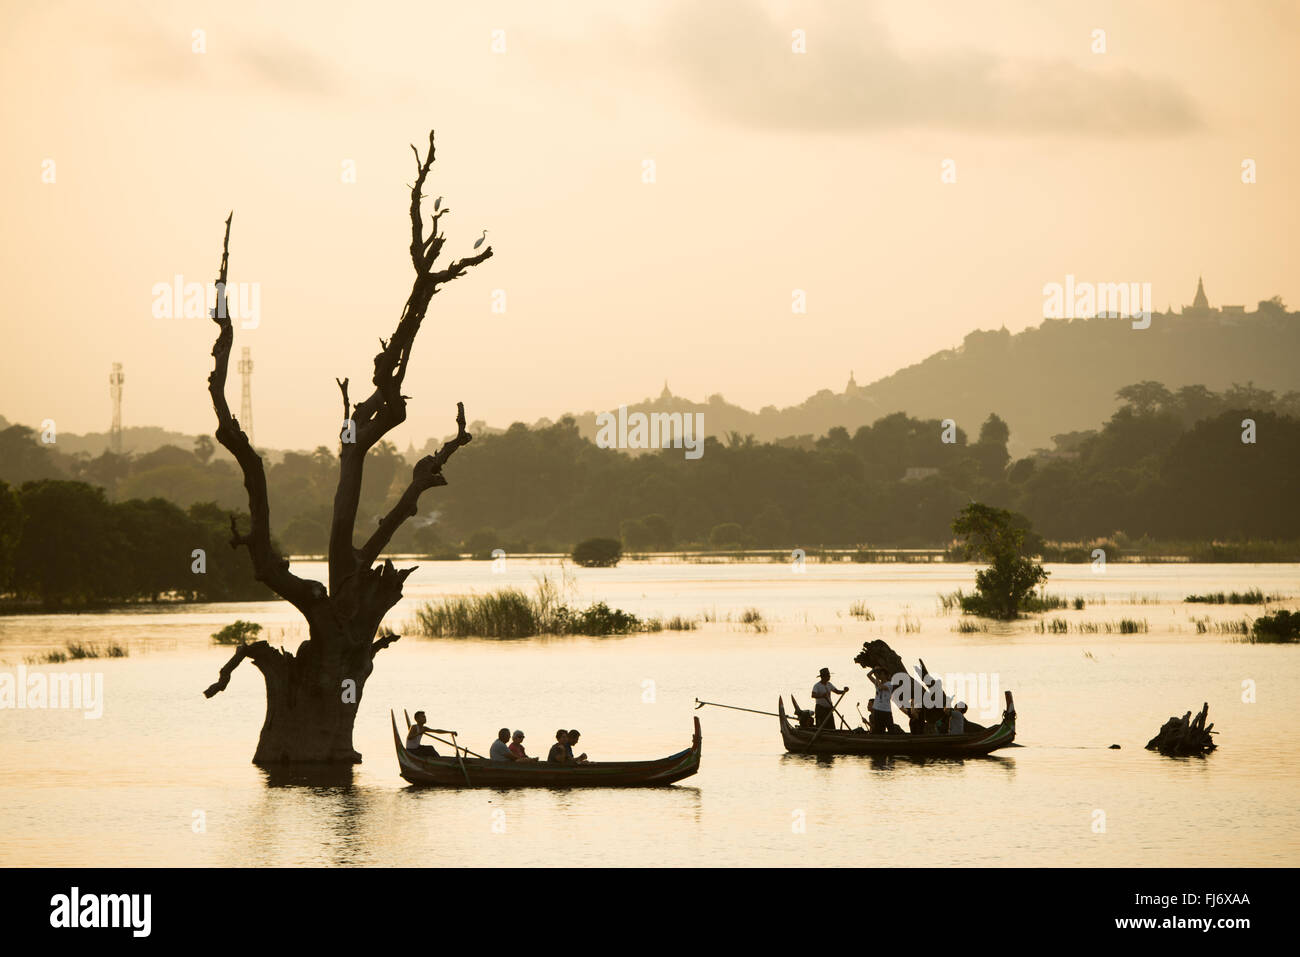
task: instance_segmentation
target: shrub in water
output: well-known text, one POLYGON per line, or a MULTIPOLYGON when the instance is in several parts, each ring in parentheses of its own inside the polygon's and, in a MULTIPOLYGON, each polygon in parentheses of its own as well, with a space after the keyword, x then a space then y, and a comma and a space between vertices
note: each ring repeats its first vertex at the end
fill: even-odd
POLYGON ((571 556, 574 562, 585 567, 612 567, 617 565, 622 556, 622 545, 618 540, 607 538, 593 538, 584 541, 575 546, 571 556))

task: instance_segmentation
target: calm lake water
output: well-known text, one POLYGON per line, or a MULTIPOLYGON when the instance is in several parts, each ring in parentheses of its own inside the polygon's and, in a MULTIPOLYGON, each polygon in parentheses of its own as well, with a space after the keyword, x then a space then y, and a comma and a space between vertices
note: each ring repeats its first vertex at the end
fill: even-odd
MULTIPOLYGON (((1257 587, 1297 608, 1300 565, 1165 565, 1051 566, 1050 593, 1090 600, 1086 608, 1043 615, 1103 626, 1126 617, 1147 621, 1148 634, 1038 634, 1034 618, 979 634, 958 634, 936 596, 973 584, 972 565, 815 565, 796 575, 787 564, 628 563, 613 569, 569 570, 577 597, 648 615, 710 616, 697 630, 600 639, 430 640, 409 635, 378 656, 353 739, 365 760, 339 784, 274 782, 249 763, 265 711, 261 675, 246 663, 211 701, 201 695, 232 651, 212 644, 209 634, 238 617, 260 622, 264 636, 293 648, 306 636, 288 605, 265 603, 189 606, 182 610, 0 618, 0 671, 12 672, 27 657, 72 641, 127 644, 130 657, 28 667, 49 673, 94 671, 103 674, 103 717, 66 710, 0 710, 0 866, 471 865, 1300 865, 1299 647, 1241 644, 1212 625, 1255 616, 1259 607, 1183 605, 1185 594, 1257 587), (1020 747, 986 759, 932 763, 841 757, 829 761, 783 753, 775 718, 693 706, 696 697, 766 710, 792 691, 805 707, 819 666, 852 688, 840 707, 850 717, 869 700, 867 676, 851 660, 866 639, 884 637, 911 667, 919 656, 939 675, 984 674, 986 700, 1015 693, 1020 747), (640 791, 444 791, 410 788, 397 774, 388 709, 425 709, 433 726, 456 728, 467 746, 484 752, 501 725, 525 729, 530 753, 544 753, 558 726, 579 727, 592 758, 624 759, 663 756, 689 746, 692 715, 702 718, 704 751, 701 773, 673 787, 640 791), (1161 723, 1208 700, 1221 748, 1207 759, 1167 759, 1142 749, 1161 723), (738 622, 744 609, 757 608, 768 626, 763 633, 738 622), (853 602, 865 602, 873 622, 849 615, 853 602), (1199 634, 1194 619, 1209 617, 1211 632, 1199 634)), ((426 563, 406 582, 407 597, 388 619, 399 631, 418 603, 435 596, 516 584, 526 588, 559 565, 511 559, 498 575, 485 563, 426 563)), ((324 579, 323 566, 296 562, 295 570, 324 579)), ((979 687, 964 693, 978 721, 979 687)))

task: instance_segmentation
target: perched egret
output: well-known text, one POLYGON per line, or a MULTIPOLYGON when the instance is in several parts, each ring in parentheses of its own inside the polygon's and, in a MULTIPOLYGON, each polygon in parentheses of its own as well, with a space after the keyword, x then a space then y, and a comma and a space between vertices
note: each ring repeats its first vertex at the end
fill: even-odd
POLYGON ((487 231, 485 228, 481 237, 473 244, 473 248, 476 249, 480 247, 485 240, 487 231))
POLYGON ((436 213, 439 211, 441 207, 443 197, 440 196, 436 199, 434 207, 436 213))

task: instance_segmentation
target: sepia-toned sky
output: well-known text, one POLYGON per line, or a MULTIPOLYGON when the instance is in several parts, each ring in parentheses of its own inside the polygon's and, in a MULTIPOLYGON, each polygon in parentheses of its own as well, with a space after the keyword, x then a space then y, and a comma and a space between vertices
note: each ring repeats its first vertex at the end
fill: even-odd
POLYGON ((1300 8, 1291 2, 837 2, 525 0, 270 4, 223 2, 5 4, 0 14, 3 348, 0 352, 0 415, 32 425, 53 418, 61 431, 103 431, 111 420, 107 375, 114 360, 125 365, 124 423, 210 433, 214 423, 205 388, 215 327, 209 320, 153 317, 155 283, 214 279, 224 218, 232 208, 231 281, 260 284, 261 324, 235 338, 253 349, 257 444, 298 449, 336 441, 339 407, 335 376, 367 382, 378 337, 390 334, 410 287, 408 196, 417 145, 436 127, 438 156, 426 193, 446 197, 447 255, 464 254, 485 227, 496 256, 435 296, 406 383, 411 417, 392 437, 400 446, 451 430, 456 400, 495 426, 634 402, 663 387, 699 400, 714 392, 749 408, 796 403, 822 387, 841 389, 851 368, 862 384, 958 343, 973 328, 1021 329, 1041 322, 1045 282, 1152 282, 1156 308, 1190 302, 1200 272, 1212 303, 1248 304, 1278 294, 1298 305, 1300 8), (794 288, 807 290, 807 315, 791 314, 794 288), (1245 158, 1256 160, 1258 183, 1240 182, 1245 158), (807 53, 791 52, 794 29, 805 30, 807 53), (940 182, 945 159, 955 161, 956 183, 940 182), (1094 29, 1105 30, 1106 53, 1092 53, 1094 29), (506 312, 490 310, 496 289, 506 291, 506 312), (356 183, 341 181, 344 161, 355 164, 356 183), (504 30, 505 52, 493 52, 493 30, 504 30), (654 161, 655 183, 643 183, 643 161, 654 161), (199 28, 207 51, 191 52, 199 28))

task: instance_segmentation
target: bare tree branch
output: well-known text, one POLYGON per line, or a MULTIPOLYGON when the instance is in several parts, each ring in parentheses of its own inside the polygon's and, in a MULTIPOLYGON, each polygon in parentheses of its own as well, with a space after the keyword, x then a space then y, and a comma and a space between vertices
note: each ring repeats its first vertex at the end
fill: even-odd
POLYGON ((395 530, 413 512, 413 502, 425 488, 445 482, 440 475, 441 466, 455 448, 470 441, 461 424, 454 446, 432 457, 433 465, 416 464, 411 487, 363 549, 356 550, 353 539, 366 453, 406 419, 406 397, 401 392, 416 337, 431 299, 441 285, 462 276, 468 269, 489 259, 494 253, 489 245, 481 253, 454 261, 442 269, 434 269, 446 238, 437 229, 445 208, 433 213, 429 238, 423 234, 422 191, 435 158, 434 135, 431 130, 428 151, 423 161, 414 145, 418 173, 411 189, 411 259, 416 275, 403 312, 391 337, 380 341, 381 349, 374 359, 373 392, 352 408, 353 442, 342 444, 329 547, 329 582, 332 595, 374 561, 395 530))
POLYGON ((370 646, 370 654, 372 658, 380 651, 399 640, 402 636, 394 633, 386 628, 370 646))
POLYGON ((374 562, 400 526, 409 518, 417 514, 419 497, 424 490, 448 484, 441 472, 442 467, 455 451, 472 440, 472 435, 466 431, 463 403, 457 403, 457 436, 446 441, 435 455, 422 457, 413 469, 412 480, 396 504, 380 521, 378 527, 360 550, 359 561, 366 566, 374 562))
POLYGON ((342 395, 343 405, 343 428, 345 428, 350 417, 351 406, 350 405, 348 391, 349 380, 345 376, 342 380, 336 379, 342 395))
POLYGON ((229 683, 233 672, 245 658, 250 658, 260 670, 277 667, 288 657, 285 652, 273 648, 264 640, 241 644, 226 664, 220 669, 219 679, 202 692, 207 699, 225 690, 229 683))
POLYGON ((300 578, 289 571, 289 562, 277 553, 271 545, 267 485, 263 461, 231 413, 224 393, 233 341, 233 328, 226 302, 230 230, 233 217, 233 213, 226 219, 221 262, 216 287, 216 303, 212 317, 220 329, 212 351, 214 367, 209 377, 209 390, 218 424, 214 437, 235 457, 241 469, 249 501, 251 528, 247 535, 241 534, 232 515, 232 547, 247 545, 253 565, 255 577, 305 614, 313 603, 325 597, 325 591, 320 583, 300 578))

